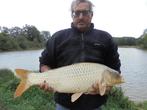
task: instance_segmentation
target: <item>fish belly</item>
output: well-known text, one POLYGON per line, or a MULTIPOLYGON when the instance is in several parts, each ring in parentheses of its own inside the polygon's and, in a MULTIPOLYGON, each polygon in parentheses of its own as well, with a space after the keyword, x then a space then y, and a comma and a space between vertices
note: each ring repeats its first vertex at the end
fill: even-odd
POLYGON ((78 65, 73 65, 65 67, 59 69, 53 70, 54 76, 55 77, 50 77, 48 83, 49 81, 49 85, 52 85, 53 88, 59 92, 68 93, 86 92, 88 92, 94 83, 99 81, 101 78, 101 73, 103 72, 103 68, 98 68, 98 65, 84 64, 76 64, 78 65))

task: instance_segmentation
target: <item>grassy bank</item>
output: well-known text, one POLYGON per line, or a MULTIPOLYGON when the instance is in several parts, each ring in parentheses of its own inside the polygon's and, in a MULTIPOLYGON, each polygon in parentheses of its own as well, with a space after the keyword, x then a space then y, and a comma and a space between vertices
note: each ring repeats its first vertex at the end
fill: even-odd
MULTIPOLYGON (((31 87, 28 91, 23 94, 23 96, 15 99, 13 97, 14 92, 19 82, 19 80, 14 76, 10 70, 3 69, 1 70, 0 71, 0 110, 54 110, 55 105, 53 99, 53 95, 49 93, 43 91, 36 87, 31 87)), ((108 102, 103 106, 103 110, 147 110, 147 102, 136 104, 128 99, 128 98, 124 96, 122 91, 121 88, 113 88, 110 94, 109 95, 108 102)))

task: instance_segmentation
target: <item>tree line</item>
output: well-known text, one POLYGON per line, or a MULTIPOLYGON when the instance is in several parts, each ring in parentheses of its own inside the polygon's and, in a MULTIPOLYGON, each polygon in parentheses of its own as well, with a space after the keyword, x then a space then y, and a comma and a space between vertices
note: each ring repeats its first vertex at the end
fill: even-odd
POLYGON ((143 33, 139 38, 129 37, 113 37, 115 42, 120 46, 136 46, 140 48, 147 49, 147 29, 145 29, 143 33))
MULTIPOLYGON (((36 49, 43 48, 45 46, 46 42, 51 36, 49 31, 42 31, 40 32, 36 27, 32 25, 27 25, 27 24, 21 28, 19 27, 11 27, 13 28, 1 27, 0 25, 0 51, 4 51, 21 50, 36 49)), ((139 38, 129 37, 113 37, 115 42, 119 45, 117 46, 136 46, 142 48, 147 49, 147 29, 145 29, 143 33, 139 38)))
POLYGON ((21 50, 36 49, 44 47, 45 44, 49 37, 51 36, 49 31, 42 31, 40 32, 35 26, 31 25, 26 25, 21 28, 19 27, 6 28, 8 27, 1 27, 0 25, 0 51, 8 51, 17 50, 21 50))

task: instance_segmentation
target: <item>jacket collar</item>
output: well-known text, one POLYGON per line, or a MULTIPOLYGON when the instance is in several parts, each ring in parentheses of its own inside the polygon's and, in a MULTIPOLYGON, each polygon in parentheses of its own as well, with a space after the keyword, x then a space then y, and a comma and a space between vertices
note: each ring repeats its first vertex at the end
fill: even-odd
MULTIPOLYGON (((85 33, 87 33, 93 30, 94 28, 94 24, 92 23, 91 22, 90 26, 86 32, 82 32, 85 33)), ((75 31, 79 33, 83 33, 77 29, 73 24, 72 22, 71 24, 71 28, 75 31)))

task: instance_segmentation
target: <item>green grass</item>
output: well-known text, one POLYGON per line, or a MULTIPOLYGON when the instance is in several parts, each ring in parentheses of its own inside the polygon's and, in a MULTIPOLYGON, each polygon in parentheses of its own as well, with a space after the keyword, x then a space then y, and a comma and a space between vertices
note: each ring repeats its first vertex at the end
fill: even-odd
MULTIPOLYGON (((55 104, 53 100, 53 94, 45 92, 46 91, 41 90, 37 87, 34 86, 32 87, 20 97, 15 99, 13 98, 14 92, 16 88, 19 83, 19 80, 13 75, 11 70, 3 69, 1 70, 0 71, 0 110, 54 110, 55 108, 55 104)), ((113 88, 111 92, 110 92, 108 96, 108 100, 106 104, 102 107, 103 109, 101 110, 147 110, 147 102, 140 103, 136 104, 128 99, 128 97, 124 96, 123 92, 122 92, 121 88, 113 88)))
POLYGON ((19 80, 14 76, 10 70, 0 70, 0 110, 54 110, 54 104, 55 106, 53 99, 53 95, 49 93, 45 92, 41 90, 37 87, 32 87, 20 97, 15 99, 13 98, 14 92, 19 82, 19 80))
POLYGON ((113 88, 109 94, 108 96, 108 100, 106 104, 103 106, 103 110, 110 110, 111 107, 111 110, 139 110, 137 106, 136 107, 135 103, 129 100, 128 97, 124 96, 124 95, 121 88, 113 88))

